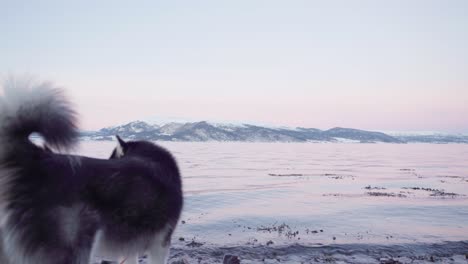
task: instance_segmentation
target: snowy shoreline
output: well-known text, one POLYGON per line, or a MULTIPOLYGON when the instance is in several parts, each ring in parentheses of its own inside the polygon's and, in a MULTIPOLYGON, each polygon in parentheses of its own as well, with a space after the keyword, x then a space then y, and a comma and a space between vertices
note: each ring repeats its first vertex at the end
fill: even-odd
MULTIPOLYGON (((328 245, 306 246, 299 244, 295 244, 277 247, 273 246, 237 246, 229 247, 201 245, 192 247, 176 243, 172 249, 168 263, 172 264, 195 263, 205 264, 212 263, 224 263, 233 264, 237 262, 229 262, 225 256, 235 256, 231 259, 237 259, 242 263, 247 263, 251 264, 260 263, 348 263, 352 264, 395 263, 468 263, 468 241, 461 241, 459 242, 449 242, 437 244, 422 243, 416 244, 402 244, 390 245, 368 244, 338 244, 328 245)), ((146 264, 146 257, 139 260, 141 264, 146 264)))

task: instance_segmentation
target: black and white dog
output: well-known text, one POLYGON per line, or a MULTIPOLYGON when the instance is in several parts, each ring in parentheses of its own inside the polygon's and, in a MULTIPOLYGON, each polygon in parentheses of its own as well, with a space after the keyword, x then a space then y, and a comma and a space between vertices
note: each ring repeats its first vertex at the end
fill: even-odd
POLYGON ((153 143, 142 141, 125 142, 119 138, 118 144, 110 159, 106 160, 73 155, 60 154, 72 147, 77 140, 76 115, 61 91, 51 84, 9 79, 4 86, 3 97, 0 97, 0 212, 5 258, 12 264, 88 264, 95 244, 102 250, 127 259, 125 263, 137 264, 137 254, 148 253, 149 263, 166 263, 172 234, 180 216, 183 204, 181 177, 175 160, 169 152, 153 143), (32 143, 29 138, 32 133, 39 133, 45 141, 45 147, 40 147, 32 143))

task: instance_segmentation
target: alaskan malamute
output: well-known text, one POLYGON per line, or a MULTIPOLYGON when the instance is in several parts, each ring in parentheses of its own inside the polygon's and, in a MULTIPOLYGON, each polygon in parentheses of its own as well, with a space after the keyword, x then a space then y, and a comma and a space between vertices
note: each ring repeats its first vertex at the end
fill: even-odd
POLYGON ((10 264, 88 264, 95 244, 107 252, 127 259, 125 263, 137 263, 137 254, 148 253, 148 263, 166 263, 172 233, 178 221, 183 204, 180 172, 175 160, 168 151, 150 142, 142 141, 125 142, 119 138, 117 146, 109 160, 62 154, 77 142, 76 114, 61 91, 49 83, 35 83, 31 81, 9 79, 5 82, 3 95, 0 99, 0 212, 4 252, 10 264), (45 142, 42 147, 32 143, 29 138, 33 132, 42 136, 45 142))

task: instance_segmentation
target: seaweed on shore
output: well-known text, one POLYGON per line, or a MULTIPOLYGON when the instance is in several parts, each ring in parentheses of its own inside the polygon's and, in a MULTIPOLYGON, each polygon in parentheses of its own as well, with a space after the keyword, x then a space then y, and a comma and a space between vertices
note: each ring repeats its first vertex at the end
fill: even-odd
POLYGON ((296 173, 286 174, 278 174, 270 173, 267 175, 271 176, 280 177, 300 177, 305 175, 303 174, 296 173))
POLYGON ((369 185, 365 187, 364 188, 364 189, 369 190, 385 190, 388 188, 382 187, 375 187, 377 186, 371 187, 373 186, 369 185))
POLYGON ((433 192, 428 196, 435 197, 443 197, 443 198, 447 197, 456 198, 454 197, 464 196, 464 195, 451 192, 444 192, 446 191, 442 189, 438 189, 419 187, 403 187, 402 189, 420 190, 422 191, 433 192))
POLYGON ((399 193, 399 194, 392 193, 380 192, 368 192, 366 193, 370 196, 383 197, 395 197, 406 198, 407 196, 403 194, 399 193))

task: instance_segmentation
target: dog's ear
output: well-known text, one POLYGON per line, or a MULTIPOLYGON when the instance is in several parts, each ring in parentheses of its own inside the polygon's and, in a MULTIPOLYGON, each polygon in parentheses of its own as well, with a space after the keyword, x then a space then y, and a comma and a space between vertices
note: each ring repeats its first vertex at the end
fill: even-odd
POLYGON ((112 153, 110 159, 114 159, 123 157, 127 151, 128 145, 120 136, 116 135, 117 142, 117 146, 112 153))
POLYGON ((124 152, 127 148, 127 143, 118 135, 116 135, 117 141, 118 139, 118 144, 124 152))

